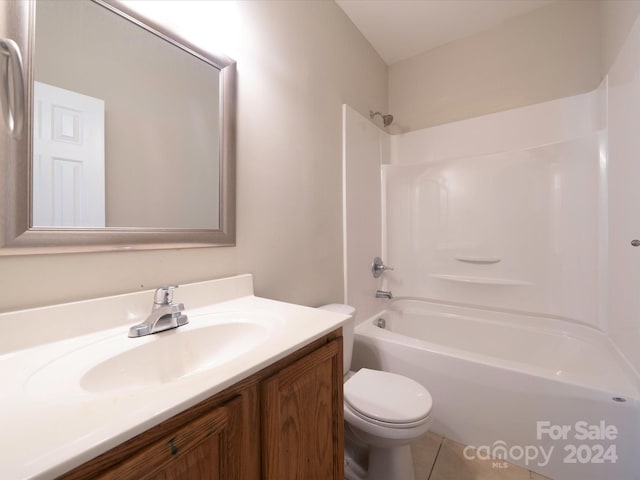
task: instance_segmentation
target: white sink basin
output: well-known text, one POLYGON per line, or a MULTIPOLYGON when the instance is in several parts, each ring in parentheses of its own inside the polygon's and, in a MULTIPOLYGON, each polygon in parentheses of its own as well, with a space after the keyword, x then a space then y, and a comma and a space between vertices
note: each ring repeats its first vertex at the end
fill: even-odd
MULTIPOLYGON (((169 382, 219 366, 236 358, 253 348, 268 337, 268 327, 256 323, 234 322, 218 324, 189 330, 183 327, 153 335, 153 341, 140 345, 107 359, 90 369, 80 380, 80 386, 87 391, 96 392, 145 387, 151 385, 169 382)), ((129 339, 132 343, 138 339, 129 339)))
POLYGON ((190 316, 190 323, 182 327, 143 337, 131 338, 127 337, 127 328, 121 328, 91 341, 49 362, 33 373, 27 381, 27 390, 33 393, 58 390, 75 391, 76 395, 110 393, 159 386, 180 380, 219 367, 232 361, 267 341, 281 321, 278 317, 254 312, 250 314, 232 312, 223 314, 195 315, 190 316))

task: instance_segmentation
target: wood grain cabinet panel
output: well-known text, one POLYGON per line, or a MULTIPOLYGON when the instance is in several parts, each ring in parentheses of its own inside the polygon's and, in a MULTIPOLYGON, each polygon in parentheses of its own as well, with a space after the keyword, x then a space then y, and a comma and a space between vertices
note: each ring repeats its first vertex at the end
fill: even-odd
POLYGON ((340 480, 344 479, 343 447, 342 352, 341 337, 285 368, 262 383, 262 451, 263 479, 268 480, 340 480))

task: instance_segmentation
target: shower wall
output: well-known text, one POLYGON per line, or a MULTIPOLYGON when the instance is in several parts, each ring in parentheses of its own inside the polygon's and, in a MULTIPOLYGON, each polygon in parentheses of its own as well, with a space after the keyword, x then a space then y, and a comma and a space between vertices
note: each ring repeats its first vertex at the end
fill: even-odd
POLYGON ((364 320, 380 310, 380 300, 375 298, 375 292, 380 284, 379 280, 374 279, 370 269, 373 258, 382 254, 381 199, 381 178, 380 169, 383 159, 389 159, 389 136, 372 122, 347 105, 343 105, 343 200, 344 268, 345 302, 357 308, 358 320, 364 320))
POLYGON ((608 256, 609 267, 608 284, 608 317, 610 321, 610 336, 640 372, 640 247, 635 248, 630 245, 631 240, 640 238, 640 136, 637 129, 640 124, 640 21, 636 20, 621 50, 609 71, 608 80, 609 87, 608 102, 608 177, 609 181, 608 210, 609 219, 608 256))
POLYGON ((386 239, 385 257, 396 269, 386 275, 386 286, 396 296, 428 298, 447 302, 561 317, 606 329, 600 291, 607 220, 601 204, 604 198, 600 153, 605 138, 602 129, 604 88, 591 93, 430 128, 392 137, 392 164, 383 167, 384 202, 386 239))

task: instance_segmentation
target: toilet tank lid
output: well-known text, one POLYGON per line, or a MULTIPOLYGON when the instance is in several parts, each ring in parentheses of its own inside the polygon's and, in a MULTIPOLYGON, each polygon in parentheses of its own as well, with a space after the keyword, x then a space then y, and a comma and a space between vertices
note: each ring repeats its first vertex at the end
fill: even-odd
POLYGON ((354 307, 346 304, 339 304, 335 303, 333 304, 329 304, 318 307, 320 310, 324 310, 353 316, 356 311, 354 307))

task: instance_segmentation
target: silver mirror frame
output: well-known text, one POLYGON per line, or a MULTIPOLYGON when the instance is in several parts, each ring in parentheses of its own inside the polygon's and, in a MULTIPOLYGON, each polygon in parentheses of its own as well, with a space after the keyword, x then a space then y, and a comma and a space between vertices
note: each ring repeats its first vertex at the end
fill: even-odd
MULTIPOLYGON (((236 206, 235 202, 236 152, 236 103, 237 77, 235 61, 225 56, 206 52, 164 26, 151 21, 133 10, 118 0, 92 0, 101 5, 220 69, 221 73, 220 191, 219 230, 196 229, 116 228, 90 229, 76 229, 31 227, 31 180, 32 134, 31 114, 25 116, 28 120, 22 138, 16 138, 4 125, 0 125, 0 255, 16 255, 129 250, 166 249, 192 248, 235 245, 236 206)), ((19 0, 0 3, 0 37, 14 40, 21 51, 24 62, 24 84, 26 112, 33 112, 33 58, 35 18, 35 0, 19 0)))

